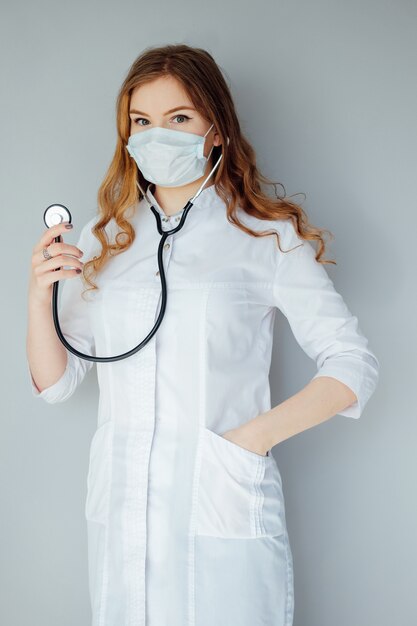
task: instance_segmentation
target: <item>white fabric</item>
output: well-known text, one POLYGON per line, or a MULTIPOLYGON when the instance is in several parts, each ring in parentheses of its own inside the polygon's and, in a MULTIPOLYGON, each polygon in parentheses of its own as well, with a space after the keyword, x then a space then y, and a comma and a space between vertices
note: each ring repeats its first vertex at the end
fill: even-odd
MULTIPOLYGON (((312 246, 308 242, 286 254, 279 251, 275 236, 254 238, 228 222, 225 205, 211 184, 197 198, 181 231, 169 237, 163 254, 169 292, 164 320, 152 340, 134 356, 117 362, 96 364, 100 393, 97 430, 92 438, 85 510, 88 528, 90 588, 94 626, 217 626, 227 624, 242 626, 291 626, 294 607, 293 565, 285 519, 285 507, 280 473, 274 457, 257 454, 223 438, 222 434, 271 408, 269 379, 275 312, 283 311, 300 346, 317 363, 317 375, 331 376, 350 386, 359 400, 339 414, 358 419, 377 384, 379 363, 323 266, 315 261, 312 246)), ((100 290, 81 300, 82 278, 67 279, 62 289, 60 320, 64 335, 76 348, 105 357, 130 350, 149 333, 159 311, 161 289, 156 256, 159 239, 155 217, 143 199, 130 217, 137 236, 128 251, 113 258, 97 279, 100 290)), ((39 393, 29 372, 33 395, 51 403, 68 400, 93 364, 68 353, 68 368, 57 382, 39 393)), ((281 247, 286 250, 300 242, 290 221, 262 221, 238 211, 241 219, 256 230, 276 229, 281 235, 281 247)), ((84 226, 78 244, 86 260, 99 252, 99 243, 91 233, 95 217, 84 226)), ((166 229, 176 226, 182 210, 162 223, 166 229)), ((112 221, 107 227, 110 239, 118 231, 112 221)), ((160 215, 165 215, 150 194, 160 215)))
POLYGON ((161 127, 154 127, 146 130, 133 133, 129 138, 126 147, 129 153, 134 159, 139 169, 146 180, 163 187, 176 187, 190 183, 202 177, 205 173, 206 167, 213 149, 213 145, 207 157, 204 156, 205 138, 214 125, 213 123, 203 136, 193 133, 161 127))

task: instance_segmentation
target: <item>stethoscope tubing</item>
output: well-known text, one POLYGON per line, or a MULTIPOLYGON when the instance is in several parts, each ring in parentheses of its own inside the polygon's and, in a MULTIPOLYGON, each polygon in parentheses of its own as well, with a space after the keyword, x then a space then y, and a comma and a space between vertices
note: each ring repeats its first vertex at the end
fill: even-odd
MULTIPOLYGON (((95 362, 112 362, 119 361, 134 355, 146 345, 156 333, 163 319, 165 313, 167 301, 167 286, 163 258, 163 247, 166 240, 169 236, 179 231, 184 226, 187 215, 193 204, 190 199, 184 208, 179 224, 174 228, 167 230, 163 230, 161 217, 158 211, 151 204, 150 208, 155 216, 157 224, 157 228, 161 238, 158 247, 157 258, 162 291, 161 292, 161 305, 159 313, 155 323, 153 327, 146 337, 135 347, 128 351, 118 355, 108 356, 102 356, 88 355, 81 352, 71 345, 64 336, 61 330, 58 317, 58 290, 59 280, 53 283, 52 305, 53 320, 58 337, 66 348, 75 355, 83 359, 95 362)), ((60 236, 54 240, 60 242, 60 236)))

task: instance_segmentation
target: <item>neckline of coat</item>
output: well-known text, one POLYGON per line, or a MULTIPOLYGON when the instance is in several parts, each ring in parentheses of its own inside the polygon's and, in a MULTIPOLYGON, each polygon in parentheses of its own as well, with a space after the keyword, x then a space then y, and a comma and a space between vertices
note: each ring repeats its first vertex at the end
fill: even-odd
MULTIPOLYGON (((212 205, 214 199, 219 197, 213 183, 203 189, 199 195, 195 200, 191 209, 192 212, 196 209, 207 207, 212 205)), ((162 217, 167 217, 171 218, 176 217, 182 214, 184 210, 184 208, 177 212, 173 214, 169 215, 166 214, 158 203, 154 195, 151 190, 151 185, 150 183, 146 189, 147 194, 153 205, 156 210, 160 213, 162 217)), ((151 210, 145 198, 141 201, 145 203, 149 210, 151 210)))

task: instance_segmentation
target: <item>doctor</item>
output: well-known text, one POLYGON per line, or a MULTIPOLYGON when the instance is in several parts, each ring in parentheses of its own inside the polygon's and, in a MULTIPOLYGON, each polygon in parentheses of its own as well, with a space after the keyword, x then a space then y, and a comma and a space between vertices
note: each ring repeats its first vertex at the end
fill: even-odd
POLYGON ((51 311, 52 283, 65 279, 60 300, 60 324, 65 337, 82 352, 97 355, 119 354, 138 344, 156 322, 161 292, 156 253, 160 236, 149 203, 159 212, 167 229, 176 227, 186 205, 221 157, 219 165, 190 210, 182 229, 167 238, 163 253, 168 290, 166 314, 156 335, 136 355, 118 362, 96 363, 100 394, 97 429, 91 442, 85 511, 88 531, 89 579, 93 626, 289 626, 293 623, 294 599, 293 561, 287 532, 281 474, 271 451, 276 444, 337 414, 359 419, 377 384, 379 363, 352 314, 331 281, 310 241, 324 244, 321 230, 308 224, 301 208, 288 200, 269 197, 262 192, 253 149, 242 134, 229 89, 214 59, 204 50, 182 44, 148 49, 133 62, 117 99, 117 147, 98 196, 100 210, 83 227, 76 246, 53 239, 68 232, 63 224, 47 229, 34 247, 29 290, 28 373, 33 395, 49 403, 65 402, 74 392, 93 363, 68 352, 56 336, 51 311), (317 373, 303 389, 271 409, 269 375, 275 314, 278 309, 286 316, 299 345, 317 365, 317 373))

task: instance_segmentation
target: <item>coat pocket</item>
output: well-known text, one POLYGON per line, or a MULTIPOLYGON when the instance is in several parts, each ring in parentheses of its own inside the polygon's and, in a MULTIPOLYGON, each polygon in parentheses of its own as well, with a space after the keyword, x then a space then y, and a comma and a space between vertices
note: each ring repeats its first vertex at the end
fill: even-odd
POLYGON ((208 535, 227 538, 274 536, 281 534, 285 530, 284 507, 281 479, 277 465, 272 455, 263 456, 242 447, 203 426, 202 433, 202 449, 199 481, 196 535, 208 535))
POLYGON ((110 449, 112 426, 112 421, 108 420, 99 426, 95 432, 91 441, 90 447, 89 466, 87 480, 87 493, 85 505, 85 516, 87 520, 104 524, 106 520, 110 487, 110 449))

